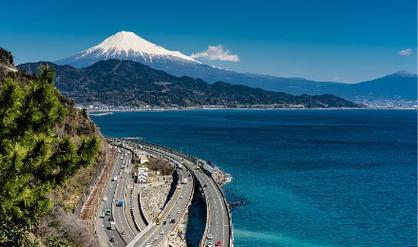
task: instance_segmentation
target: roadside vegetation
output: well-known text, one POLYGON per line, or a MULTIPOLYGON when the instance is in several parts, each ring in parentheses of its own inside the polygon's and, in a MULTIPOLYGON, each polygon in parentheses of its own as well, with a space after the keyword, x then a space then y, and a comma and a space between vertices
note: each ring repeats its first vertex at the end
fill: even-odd
POLYGON ((65 98, 59 93, 54 84, 54 73, 46 65, 40 69, 38 76, 27 78, 11 77, 0 80, 0 229, 0 246, 81 246, 83 237, 70 229, 70 225, 78 226, 77 216, 66 213, 73 210, 81 194, 94 172, 94 168, 101 148, 101 139, 94 126, 83 112, 73 108, 73 102, 65 98), (42 223, 47 225, 47 229, 51 222, 60 227, 54 235, 49 229, 41 242, 37 234, 42 233, 42 223), (59 218, 59 222, 53 222, 59 218))
POLYGON ((146 164, 151 171, 160 171, 161 175, 163 176, 167 175, 171 175, 174 171, 175 169, 173 165, 169 162, 166 160, 158 158, 150 158, 148 162, 146 164))

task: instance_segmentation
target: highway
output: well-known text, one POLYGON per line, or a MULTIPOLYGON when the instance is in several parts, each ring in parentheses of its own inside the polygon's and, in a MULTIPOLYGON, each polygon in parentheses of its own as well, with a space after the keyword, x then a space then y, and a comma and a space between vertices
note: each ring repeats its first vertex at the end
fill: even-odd
POLYGON ((154 151, 179 162, 181 162, 192 171, 200 184, 203 190, 207 207, 207 219, 204 236, 202 238, 202 246, 217 246, 215 245, 220 242, 220 246, 232 246, 231 239, 231 231, 229 211, 225 199, 218 186, 212 178, 198 166, 193 162, 193 158, 188 157, 173 150, 150 144, 145 143, 141 143, 142 148, 150 152, 154 151))
POLYGON ((222 191, 209 174, 202 167, 199 159, 190 157, 171 149, 148 143, 136 143, 129 141, 110 140, 114 146, 118 146, 119 154, 110 180, 105 192, 104 199, 99 213, 103 218, 101 222, 107 239, 103 240, 103 235, 98 234, 102 246, 107 246, 119 247, 123 246, 136 247, 147 247, 168 246, 168 239, 182 219, 186 213, 193 197, 195 180, 203 192, 207 209, 207 216, 205 230, 200 246, 210 247, 215 246, 233 246, 229 210, 222 191), (141 209, 138 203, 138 187, 134 185, 130 176, 132 155, 137 150, 141 150, 150 154, 167 160, 175 166, 179 176, 178 185, 173 195, 158 217, 147 222, 140 215, 141 209), (132 189, 136 191, 135 196, 129 197, 132 189), (115 222, 113 230, 110 226, 111 221, 115 222), (120 200, 124 200, 123 206, 119 205, 120 200), (180 183, 183 179, 187 179, 187 183, 180 183), (108 244, 103 245, 104 241, 108 244))
POLYGON ((204 173, 200 168, 194 172, 200 184, 202 184, 203 188, 204 195, 207 207, 207 221, 205 231, 205 235, 202 239, 203 246, 213 246, 220 241, 221 246, 229 246, 230 236, 230 228, 229 223, 228 209, 224 201, 223 196, 215 183, 215 181, 204 173))
MULTIPOLYGON (((127 207, 128 199, 126 191, 127 191, 129 185, 127 181, 131 180, 127 177, 131 176, 130 171, 131 170, 130 161, 132 160, 131 153, 124 149, 121 149, 122 159, 121 170, 116 182, 117 186, 112 202, 112 213, 118 232, 120 232, 125 243, 129 243, 135 236, 137 232, 135 228, 131 226, 129 222, 129 218, 133 219, 126 211, 127 207), (117 203, 123 200, 123 205, 117 203)), ((131 183, 131 188, 133 185, 131 183)))
POLYGON ((192 199, 194 187, 194 183, 192 173, 185 167, 177 163, 177 171, 179 175, 179 182, 186 178, 188 183, 180 183, 177 189, 159 217, 158 221, 151 224, 146 228, 146 232, 137 236, 128 246, 142 247, 161 246, 169 246, 166 244, 170 234, 180 222, 185 214, 192 199))
POLYGON ((119 155, 112 173, 111 180, 108 185, 103 198, 103 203, 99 210, 103 210, 100 214, 103 218, 102 222, 104 227, 107 238, 107 242, 111 243, 111 246, 120 247, 125 246, 126 242, 123 238, 121 234, 115 229, 110 229, 110 224, 114 219, 115 214, 114 209, 114 200, 115 194, 118 186, 118 181, 114 181, 113 178, 117 178, 121 175, 122 168, 121 168, 125 161, 125 157, 121 161, 120 157, 124 157, 120 154, 119 155))

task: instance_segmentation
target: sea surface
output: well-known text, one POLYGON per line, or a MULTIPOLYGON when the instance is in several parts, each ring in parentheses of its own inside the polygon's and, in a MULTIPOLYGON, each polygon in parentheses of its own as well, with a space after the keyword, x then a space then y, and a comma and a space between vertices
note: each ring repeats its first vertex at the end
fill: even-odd
POLYGON ((412 110, 197 110, 193 111, 115 113, 110 115, 92 117, 105 135, 115 137, 141 137, 148 141, 175 148, 211 161, 233 176, 232 182, 226 185, 225 189, 229 202, 247 202, 233 209, 233 219, 236 247, 296 246, 368 246, 417 246, 417 113, 412 110))

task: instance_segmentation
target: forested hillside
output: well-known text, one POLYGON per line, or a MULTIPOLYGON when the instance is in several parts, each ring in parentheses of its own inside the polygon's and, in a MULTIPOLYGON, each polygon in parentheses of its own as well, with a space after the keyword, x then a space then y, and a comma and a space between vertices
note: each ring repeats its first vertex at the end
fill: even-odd
POLYGON ((64 228, 66 223, 59 221, 72 216, 72 211, 83 190, 83 183, 87 184, 91 178, 104 146, 98 131, 85 113, 72 107, 74 103, 61 95, 54 85, 54 72, 46 66, 40 68, 37 76, 28 76, 22 73, 16 73, 13 67, 11 54, 0 48, 1 61, 0 86, 0 233, 0 246, 76 246, 85 245, 79 241, 93 242, 93 240, 85 240, 82 235, 76 237, 69 232, 72 228, 54 230, 49 229, 59 226, 64 228), (62 218, 55 222, 55 226, 46 221, 58 213, 62 214, 62 218))
POLYGON ((279 92, 272 92, 257 88, 220 82, 210 84, 200 79, 195 79, 186 76, 178 77, 169 74, 163 71, 153 69, 141 63, 124 60, 112 60, 101 61, 82 69, 77 69, 67 65, 61 66, 51 63, 42 62, 25 64, 18 66, 19 69, 32 74, 41 64, 47 64, 57 70, 57 85, 63 94, 75 100, 78 104, 87 105, 99 102, 106 105, 114 107, 191 107, 209 105, 220 107, 227 107, 238 108, 267 106, 278 108, 294 107, 296 105, 307 108, 362 107, 360 105, 333 95, 305 95, 297 96, 279 92))

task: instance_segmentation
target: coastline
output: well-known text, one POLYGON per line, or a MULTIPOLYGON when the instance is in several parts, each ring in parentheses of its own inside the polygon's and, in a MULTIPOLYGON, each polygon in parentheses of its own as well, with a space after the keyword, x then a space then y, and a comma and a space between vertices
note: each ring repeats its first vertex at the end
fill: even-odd
MULTIPOLYGON (((210 111, 225 110, 248 111, 285 111, 289 111, 323 110, 417 110, 417 107, 367 107, 353 108, 343 107, 321 108, 291 108, 293 107, 285 108, 278 108, 270 107, 266 108, 256 107, 241 107, 237 108, 229 107, 187 107, 183 108, 137 108, 123 109, 117 108, 95 109, 86 109, 89 115, 97 116, 101 116, 110 115, 114 112, 164 112, 185 111, 204 110, 210 111)), ((81 106, 78 106, 79 109, 85 109, 81 106)))

